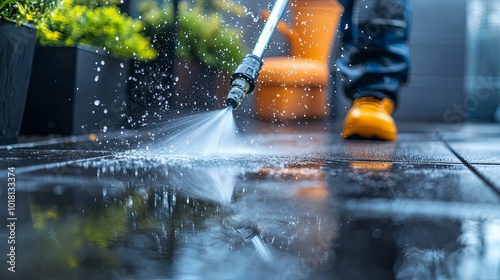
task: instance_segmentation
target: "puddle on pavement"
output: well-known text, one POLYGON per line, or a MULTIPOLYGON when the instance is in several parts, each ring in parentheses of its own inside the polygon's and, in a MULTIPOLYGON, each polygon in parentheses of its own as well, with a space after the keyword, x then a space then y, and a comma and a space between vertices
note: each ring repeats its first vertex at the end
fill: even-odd
MULTIPOLYGON (((404 205, 383 208, 384 203, 399 196, 392 196, 362 204, 356 196, 349 198, 345 193, 347 186, 337 187, 348 182, 340 179, 362 180, 365 184, 374 186, 396 180, 390 174, 398 169, 399 163, 336 162, 326 162, 313 156, 244 155, 239 157, 151 157, 134 154, 123 154, 76 162, 43 170, 33 170, 19 176, 17 197, 16 252, 16 275, 1 269, 0 278, 25 279, 345 279, 440 278, 451 279, 500 278, 500 220, 490 213, 499 209, 493 204, 485 206, 491 212, 477 211, 470 215, 440 215, 431 211, 419 211, 414 199, 412 208, 400 216, 398 212, 404 205), (246 242, 231 226, 230 219, 252 223, 258 230, 271 261, 264 259, 251 242, 246 242), (371 175, 359 174, 368 167, 371 175)), ((400 182, 406 180, 398 174, 400 182)), ((0 218, 6 221, 4 212, 0 218)))

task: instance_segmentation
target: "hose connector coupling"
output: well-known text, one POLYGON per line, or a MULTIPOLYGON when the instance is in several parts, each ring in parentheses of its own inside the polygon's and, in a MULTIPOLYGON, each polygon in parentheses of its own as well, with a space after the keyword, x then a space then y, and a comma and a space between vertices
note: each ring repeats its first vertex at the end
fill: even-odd
POLYGON ((261 58, 255 55, 251 54, 247 54, 241 63, 231 77, 231 88, 226 99, 226 104, 233 107, 234 110, 240 105, 243 99, 246 95, 254 90, 257 80, 260 71, 263 63, 261 58))

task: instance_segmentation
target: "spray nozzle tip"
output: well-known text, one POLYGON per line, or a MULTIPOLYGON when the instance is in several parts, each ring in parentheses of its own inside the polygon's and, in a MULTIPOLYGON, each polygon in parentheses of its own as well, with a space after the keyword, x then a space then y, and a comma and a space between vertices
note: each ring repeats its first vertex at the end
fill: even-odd
POLYGON ((243 98, 246 94, 246 93, 241 87, 237 86, 233 86, 230 90, 226 99, 226 104, 233 107, 233 109, 236 109, 240 104, 243 98))
POLYGON ((239 104, 238 103, 235 99, 231 98, 228 97, 226 100, 226 105, 232 107, 232 109, 236 109, 237 108, 239 104))
POLYGON ((256 226, 249 223, 247 223, 242 226, 238 228, 234 228, 236 232, 238 232, 243 239, 248 242, 248 241, 252 240, 255 236, 259 235, 259 231, 256 226))
POLYGON ((253 223, 247 220, 240 220, 229 217, 225 219, 226 224, 230 226, 235 231, 246 241, 249 241, 256 236, 260 234, 259 230, 256 224, 253 223))

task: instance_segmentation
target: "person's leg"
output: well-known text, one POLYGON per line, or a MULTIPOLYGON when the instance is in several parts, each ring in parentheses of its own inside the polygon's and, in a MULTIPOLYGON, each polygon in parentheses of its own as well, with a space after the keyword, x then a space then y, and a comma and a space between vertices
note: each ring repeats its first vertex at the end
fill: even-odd
POLYGON ((406 0, 353 0, 351 1, 340 1, 346 8, 346 15, 340 28, 343 32, 342 37, 342 54, 337 61, 337 65, 344 80, 343 84, 346 95, 352 99, 368 96, 375 96, 369 93, 375 92, 377 98, 389 97, 396 102, 400 88, 407 80, 409 68, 409 56, 408 37, 410 21, 410 2, 406 0))
POLYGON ((350 36, 351 31, 349 30, 352 30, 352 18, 353 4, 354 0, 338 0, 339 3, 343 6, 344 10, 343 14, 342 14, 340 23, 339 30, 341 34, 342 44, 345 45, 351 44, 352 40, 352 36, 350 36))
MULTIPOLYGON (((395 140, 397 132, 391 114, 398 100, 398 94, 402 85, 407 81, 409 69, 409 55, 408 36, 410 24, 410 2, 406 0, 346 0, 341 2, 346 9, 344 13, 340 28, 342 32, 342 44, 341 53, 337 61, 337 65, 345 95, 354 101, 353 109, 364 106, 370 111, 367 118, 360 120, 351 118, 354 114, 348 114, 344 131, 344 136, 348 138, 354 135, 364 138, 380 138, 386 140, 395 140), (382 113, 382 119, 377 119, 379 108, 382 113)), ((359 112, 355 112, 357 117, 359 112)))

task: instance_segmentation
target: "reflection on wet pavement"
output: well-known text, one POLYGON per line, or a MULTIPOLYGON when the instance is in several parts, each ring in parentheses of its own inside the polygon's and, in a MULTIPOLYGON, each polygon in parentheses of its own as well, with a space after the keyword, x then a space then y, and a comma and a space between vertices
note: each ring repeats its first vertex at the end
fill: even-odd
MULTIPOLYGON (((242 135, 246 152, 231 155, 177 156, 147 151, 144 140, 147 136, 136 137, 133 133, 102 136, 92 139, 81 137, 0 147, 2 177, 7 178, 6 171, 9 166, 16 166, 16 274, 7 270, 8 231, 0 230, 0 246, 3 262, 0 274, 1 279, 500 279, 500 200, 498 178, 500 162, 496 156, 475 153, 483 151, 477 139, 443 130, 436 135, 432 126, 428 131, 402 133, 396 143, 352 141, 346 143, 333 131, 321 127, 317 130, 305 131, 290 129, 270 133, 252 132, 242 135), (253 225, 259 238, 247 243, 233 227, 234 221, 253 225), (466 160, 471 159, 470 165, 465 164, 449 149, 450 145, 466 160), (482 172, 491 178, 489 184, 474 172, 482 172)), ((7 202, 7 192, 1 188, 0 199, 7 202)), ((0 220, 7 222, 7 211, 0 211, 0 220)))

